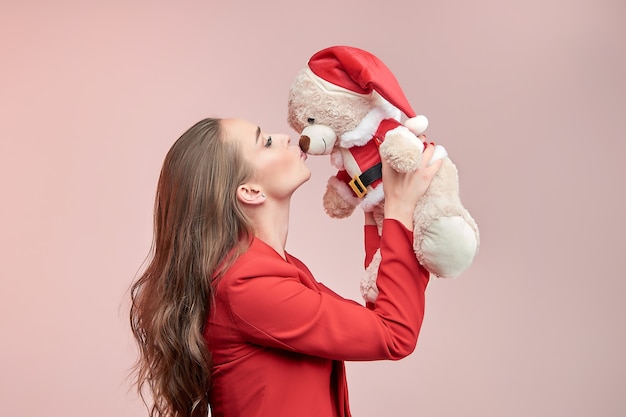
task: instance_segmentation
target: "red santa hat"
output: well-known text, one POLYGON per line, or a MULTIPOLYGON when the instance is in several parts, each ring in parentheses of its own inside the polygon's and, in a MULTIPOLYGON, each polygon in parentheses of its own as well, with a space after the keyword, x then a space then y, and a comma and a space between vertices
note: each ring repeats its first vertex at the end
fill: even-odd
POLYGON ((415 117, 415 113, 404 94, 396 78, 386 65, 379 58, 364 50, 347 46, 333 46, 322 50, 313 55, 308 62, 308 66, 315 75, 332 84, 356 93, 369 94, 374 90, 409 118, 415 117))

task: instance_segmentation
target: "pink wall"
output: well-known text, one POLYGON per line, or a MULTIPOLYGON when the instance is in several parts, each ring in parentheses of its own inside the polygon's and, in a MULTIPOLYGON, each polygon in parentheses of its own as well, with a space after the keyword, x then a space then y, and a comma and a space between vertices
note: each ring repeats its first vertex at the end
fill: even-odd
MULTIPOLYGON (((375 52, 394 70, 414 108, 430 118, 429 137, 446 146, 460 170, 463 201, 481 226, 482 249, 472 268, 457 280, 432 282, 428 291, 427 315, 417 352, 403 361, 348 364, 354 416, 626 416, 626 318, 624 258, 624 211, 626 80, 626 3, 617 0, 428 2, 320 1, 303 6, 291 1, 235 2, 186 1, 35 2, 27 1, 0 3, 0 188, 2 192, 0 245, 2 262, 0 304, 0 416, 50 416, 131 417, 147 415, 124 378, 136 355, 127 323, 128 297, 126 291, 150 246, 152 200, 160 165, 168 147, 187 127, 204 116, 240 116, 257 122, 270 131, 290 131, 286 123, 286 95, 292 78, 314 51, 333 44, 352 44, 375 52)), ((357 283, 361 272, 360 216, 343 221, 329 220, 320 207, 325 180, 333 172, 326 159, 309 158, 314 178, 296 195, 288 250, 308 263, 318 278, 348 297, 358 297, 357 283)))

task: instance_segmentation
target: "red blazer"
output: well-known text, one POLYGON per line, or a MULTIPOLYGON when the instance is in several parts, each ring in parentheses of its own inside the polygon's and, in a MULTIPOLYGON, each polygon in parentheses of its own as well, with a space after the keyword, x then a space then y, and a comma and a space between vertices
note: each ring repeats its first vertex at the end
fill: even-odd
POLYGON ((429 273, 417 262, 412 246, 413 234, 397 221, 386 219, 383 224, 383 234, 379 239, 375 226, 365 226, 366 265, 380 244, 382 258, 377 279, 379 294, 376 304, 367 308, 357 302, 344 299, 316 281, 303 263, 288 254, 285 260, 261 240, 255 239, 248 251, 239 257, 217 284, 215 302, 206 326, 205 335, 213 360, 212 385, 209 393, 212 417, 329 417, 350 416, 344 361, 399 359, 409 355, 415 348, 424 313, 424 295, 429 273))

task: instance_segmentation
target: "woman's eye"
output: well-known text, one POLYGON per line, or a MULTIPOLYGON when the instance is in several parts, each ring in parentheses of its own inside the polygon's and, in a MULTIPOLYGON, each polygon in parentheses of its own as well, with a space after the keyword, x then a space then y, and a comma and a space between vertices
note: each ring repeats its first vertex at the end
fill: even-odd
POLYGON ((266 148, 271 146, 272 142, 272 140, 271 136, 268 136, 267 140, 266 141, 264 146, 266 147, 266 148))
POLYGON ((308 118, 307 121, 309 124, 313 124, 315 123, 315 119, 313 118, 308 118))

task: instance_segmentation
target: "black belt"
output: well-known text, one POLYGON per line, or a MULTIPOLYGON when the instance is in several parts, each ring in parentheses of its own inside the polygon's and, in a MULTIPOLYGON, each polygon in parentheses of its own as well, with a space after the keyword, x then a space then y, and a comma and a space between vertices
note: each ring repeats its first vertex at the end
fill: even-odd
POLYGON ((367 194, 367 187, 377 180, 382 178, 382 163, 378 163, 365 171, 360 175, 354 177, 349 183, 349 185, 355 193, 357 197, 362 198, 367 194))

